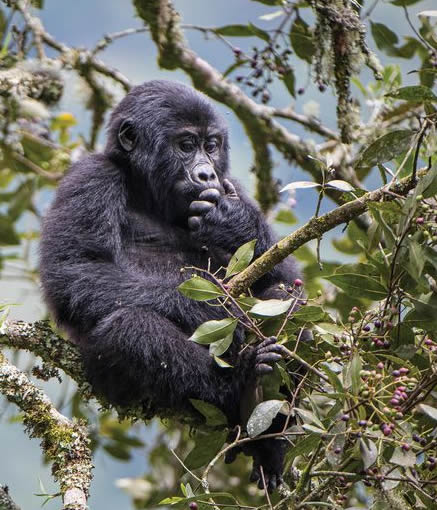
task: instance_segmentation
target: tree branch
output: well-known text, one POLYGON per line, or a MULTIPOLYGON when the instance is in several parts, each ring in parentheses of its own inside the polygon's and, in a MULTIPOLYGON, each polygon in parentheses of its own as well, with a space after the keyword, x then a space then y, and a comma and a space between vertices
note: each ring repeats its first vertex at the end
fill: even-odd
POLYGON ((41 447, 52 462, 52 474, 59 484, 64 503, 63 510, 86 510, 89 486, 92 477, 91 472, 93 467, 91 461, 91 453, 88 445, 89 441, 84 424, 71 421, 57 411, 46 395, 31 382, 25 374, 21 372, 6 359, 4 355, 0 352, 0 392, 11 402, 16 404, 24 413, 24 422, 30 437, 37 437, 42 439, 41 447))
MULTIPOLYGON (((368 193, 333 210, 322 216, 314 217, 301 227, 275 244, 248 267, 229 282, 229 292, 235 297, 247 291, 255 282, 298 248, 311 240, 319 238, 325 233, 339 225, 356 218, 367 211, 369 202, 389 201, 394 199, 396 195, 404 196, 417 185, 410 177, 406 177, 389 189, 385 186, 368 193)), ((417 173, 422 178, 427 172, 423 170, 417 173)))
POLYGON ((20 509, 14 502, 9 494, 9 490, 8 490, 7 486, 1 486, 0 484, 0 510, 20 510, 20 509))

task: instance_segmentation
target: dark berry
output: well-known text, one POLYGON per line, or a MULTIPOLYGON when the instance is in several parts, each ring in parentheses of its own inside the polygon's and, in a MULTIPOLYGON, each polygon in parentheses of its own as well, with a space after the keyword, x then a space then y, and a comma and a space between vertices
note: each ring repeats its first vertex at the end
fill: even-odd
POLYGON ((190 510, 198 510, 198 504, 195 502, 193 501, 189 503, 189 506, 190 510))
POLYGON ((377 321, 374 321, 374 325, 376 328, 380 328, 381 326, 381 322, 379 320, 375 320, 377 321))
POLYGON ((425 221, 423 217, 420 217, 416 218, 416 222, 419 226, 420 225, 424 224, 425 221))
POLYGON ((350 415, 348 414, 343 414, 341 418, 341 420, 346 422, 347 421, 350 419, 350 415))
POLYGON ((398 370, 394 370, 392 373, 392 376, 395 377, 399 377, 401 374, 402 373, 398 370))
POLYGON ((410 449, 410 445, 407 443, 403 443, 401 447, 403 451, 409 451, 410 449))
POLYGON ((300 95, 303 95, 305 91, 305 89, 303 88, 299 88, 297 92, 299 96, 300 95))

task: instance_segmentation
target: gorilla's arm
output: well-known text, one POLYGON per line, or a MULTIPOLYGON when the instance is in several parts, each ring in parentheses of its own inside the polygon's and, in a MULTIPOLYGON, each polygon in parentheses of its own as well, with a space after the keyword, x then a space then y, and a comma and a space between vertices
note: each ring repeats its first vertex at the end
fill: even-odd
MULTIPOLYGON (((274 235, 264 216, 257 206, 244 192, 236 181, 224 180, 224 193, 220 193, 217 189, 208 189, 201 192, 198 199, 190 204, 188 224, 194 238, 210 247, 217 246, 231 253, 248 241, 256 239, 254 258, 258 257, 270 248, 275 242, 274 235)), ((256 282, 253 289, 260 298, 284 297, 284 293, 277 288, 278 282, 289 283, 300 275, 293 259, 289 258, 279 264, 271 271, 256 282)))

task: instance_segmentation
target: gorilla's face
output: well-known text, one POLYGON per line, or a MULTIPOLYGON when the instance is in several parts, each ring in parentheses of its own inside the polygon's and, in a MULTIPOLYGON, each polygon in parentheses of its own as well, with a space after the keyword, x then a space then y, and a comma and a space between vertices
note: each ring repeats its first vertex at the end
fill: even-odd
POLYGON ((117 148, 139 179, 142 179, 154 203, 153 210, 159 209, 170 221, 185 222, 189 205, 203 190, 214 188, 222 192, 222 183, 228 172, 228 138, 226 126, 207 99, 192 89, 177 83, 157 81, 147 83, 134 89, 120 104, 114 112, 110 127, 117 122, 117 148))

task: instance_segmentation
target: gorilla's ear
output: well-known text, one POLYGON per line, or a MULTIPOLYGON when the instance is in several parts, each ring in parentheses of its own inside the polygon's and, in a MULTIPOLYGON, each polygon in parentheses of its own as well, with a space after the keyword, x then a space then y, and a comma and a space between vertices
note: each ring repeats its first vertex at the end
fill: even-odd
POLYGON ((132 122, 128 120, 124 120, 120 126, 118 132, 118 139, 121 146, 126 152, 130 152, 135 148, 137 141, 137 135, 134 128, 132 122))

